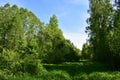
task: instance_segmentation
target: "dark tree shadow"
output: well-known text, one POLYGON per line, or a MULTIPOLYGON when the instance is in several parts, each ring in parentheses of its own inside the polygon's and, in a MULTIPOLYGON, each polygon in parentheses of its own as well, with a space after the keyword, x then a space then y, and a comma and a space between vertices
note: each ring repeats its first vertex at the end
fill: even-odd
POLYGON ((79 62, 68 62, 61 64, 43 64, 43 65, 48 71, 55 70, 62 70, 67 72, 72 76, 77 75, 75 74, 80 74, 84 73, 88 74, 94 72, 104 72, 108 71, 108 72, 112 70, 110 66, 110 65, 103 64, 96 62, 85 61, 81 61, 79 62))

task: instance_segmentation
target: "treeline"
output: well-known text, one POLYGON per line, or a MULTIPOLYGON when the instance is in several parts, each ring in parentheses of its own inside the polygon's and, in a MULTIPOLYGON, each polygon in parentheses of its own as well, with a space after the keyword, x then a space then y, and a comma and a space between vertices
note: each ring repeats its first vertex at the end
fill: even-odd
POLYGON ((90 15, 90 16, 87 20, 88 25, 89 25, 86 29, 87 34, 88 32, 89 38, 88 42, 84 44, 82 52, 83 56, 88 59, 88 58, 93 60, 102 62, 111 64, 112 66, 116 68, 120 68, 120 10, 119 8, 117 9, 114 8, 111 3, 110 0, 89 0, 89 8, 88 12, 90 15))
POLYGON ((35 73, 39 71, 40 66, 40 62, 47 63, 60 63, 65 62, 78 61, 79 59, 79 55, 80 51, 68 40, 65 39, 62 32, 58 27, 58 21, 56 15, 53 15, 50 19, 48 24, 45 24, 38 19, 32 12, 27 10, 27 9, 22 8, 18 8, 17 5, 10 6, 8 3, 0 7, 0 69, 6 69, 10 70, 14 72, 19 71, 25 72, 26 71, 33 73, 35 73))

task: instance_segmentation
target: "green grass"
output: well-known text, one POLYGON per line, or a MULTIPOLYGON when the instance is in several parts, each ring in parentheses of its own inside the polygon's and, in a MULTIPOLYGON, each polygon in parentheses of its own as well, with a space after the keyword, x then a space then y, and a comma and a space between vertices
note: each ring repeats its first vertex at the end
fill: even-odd
POLYGON ((79 62, 68 62, 61 64, 43 64, 43 65, 48 71, 55 70, 62 70, 67 72, 72 76, 76 75, 77 74, 85 73, 88 74, 94 72, 104 72, 108 71, 106 72, 111 71, 111 69, 109 65, 102 64, 97 62, 85 61, 81 61, 79 62))
POLYGON ((120 80, 120 72, 114 71, 116 72, 95 72, 88 74, 85 73, 76 75, 71 79, 76 80, 120 80))
POLYGON ((43 73, 35 75, 33 75, 26 73, 18 74, 14 75, 10 75, 6 77, 4 76, 5 77, 0 77, 0 80, 72 80, 70 76, 67 72, 63 71, 60 71, 54 70, 52 71, 43 73))
POLYGON ((114 71, 109 67, 111 66, 103 64, 96 62, 85 61, 82 61, 78 62, 68 62, 60 64, 43 64, 43 65, 46 69, 48 71, 40 73, 36 75, 25 73, 20 73, 15 75, 11 74, 7 76, 3 74, 5 73, 2 71, 0 71, 0 80, 120 80, 120 72, 118 71, 114 71))

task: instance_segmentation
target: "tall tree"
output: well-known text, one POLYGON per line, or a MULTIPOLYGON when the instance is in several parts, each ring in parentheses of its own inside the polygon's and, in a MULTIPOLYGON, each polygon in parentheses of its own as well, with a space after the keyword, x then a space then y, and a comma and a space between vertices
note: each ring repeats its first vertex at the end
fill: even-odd
POLYGON ((56 15, 53 15, 50 19, 49 24, 46 25, 44 29, 43 27, 43 30, 39 32, 38 36, 39 40, 39 42, 42 42, 38 45, 40 45, 40 49, 42 53, 42 55, 41 56, 46 59, 48 63, 54 62, 57 62, 57 58, 59 61, 61 59, 59 55, 62 55, 64 53, 61 53, 57 46, 59 46, 60 45, 63 40, 64 42, 64 38, 62 32, 58 27, 58 21, 56 15), (56 57, 56 61, 55 60, 56 57))
POLYGON ((22 40, 23 33, 24 29, 23 31, 23 25, 22 27, 20 16, 18 7, 15 5, 14 4, 11 8, 9 4, 4 4, 6 5, 0 8, 1 12, 0 17, 1 15, 0 20, 0 30, 1 28, 0 33, 0 37, 1 43, 0 45, 4 48, 12 49, 16 49, 19 48, 22 40))
POLYGON ((5 5, 0 7, 0 43, 1 41, 0 45, 4 48, 8 45, 6 45, 7 41, 7 35, 9 30, 9 26, 12 24, 10 22, 12 14, 10 12, 10 5, 8 3, 6 4, 5 5))
POLYGON ((7 38, 8 40, 8 44, 7 42, 8 48, 13 49, 19 49, 23 43, 22 44, 23 38, 24 29, 22 25, 22 21, 20 17, 20 13, 19 15, 20 12, 17 6, 15 5, 14 4, 11 8, 11 12, 13 16, 12 17, 11 15, 12 19, 10 23, 12 24, 8 27, 10 27, 9 30, 7 38))
POLYGON ((112 22, 113 22, 112 26, 113 26, 110 32, 109 31, 108 40, 111 53, 111 57, 113 66, 114 66, 118 68, 120 67, 120 61, 119 63, 120 59, 120 51, 119 53, 120 49, 120 9, 118 9, 114 11, 113 16, 112 22))
POLYGON ((112 7, 110 3, 110 0, 89 0, 89 7, 90 7, 89 11, 90 17, 87 22, 88 22, 89 26, 86 29, 89 34, 90 40, 89 38, 90 45, 93 49, 94 55, 94 59, 98 60, 99 61, 108 61, 108 59, 107 59, 109 55, 109 50, 106 37, 110 29, 110 23, 112 11, 112 7))

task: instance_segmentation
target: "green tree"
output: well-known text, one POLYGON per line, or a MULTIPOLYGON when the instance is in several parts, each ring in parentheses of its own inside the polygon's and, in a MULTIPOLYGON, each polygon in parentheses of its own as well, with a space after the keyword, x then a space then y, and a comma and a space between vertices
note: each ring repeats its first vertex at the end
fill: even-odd
POLYGON ((106 37, 109 32, 111 27, 110 25, 112 10, 112 5, 110 4, 110 0, 99 0, 101 1, 95 0, 89 0, 89 4, 90 2, 89 7, 90 7, 89 11, 90 17, 87 21, 89 25, 86 29, 89 34, 90 40, 89 38, 89 42, 94 54, 93 55, 95 60, 102 61, 102 62, 109 61, 108 56, 110 55, 109 53, 109 49, 107 39, 106 37))
POLYGON ((10 12, 10 5, 8 3, 6 4, 5 5, 0 7, 0 44, 4 49, 7 45, 6 46, 7 41, 7 36, 9 29, 9 27, 11 23, 10 22, 12 14, 10 12))
POLYGON ((53 62, 54 63, 58 62, 57 61, 57 59, 61 61, 60 59, 62 58, 58 57, 58 56, 63 54, 58 48, 58 46, 62 43, 60 42, 64 41, 64 38, 62 32, 58 27, 58 21, 56 16, 54 14, 50 19, 49 24, 48 24, 39 32, 38 37, 38 38, 40 49, 42 53, 42 55, 39 55, 43 58, 45 59, 43 60, 49 63, 53 62), (56 57, 56 62, 55 60, 56 57))
POLYGON ((71 42, 70 42, 64 38, 62 31, 58 28, 58 21, 56 16, 54 15, 51 17, 50 18, 49 24, 45 25, 44 29, 43 27, 42 30, 39 32, 38 37, 38 41, 40 50, 40 54, 41 53, 39 57, 44 61, 42 62, 51 63, 60 63, 66 61, 74 61, 79 60, 78 57, 79 50, 72 45, 71 42))
POLYGON ((113 24, 110 24, 113 26, 110 32, 109 33, 108 38, 109 46, 111 53, 111 61, 113 65, 114 66, 118 68, 119 68, 120 64, 119 59, 120 61, 120 51, 119 53, 120 49, 120 35, 119 37, 120 33, 120 9, 118 9, 114 11, 113 15, 113 19, 112 20, 113 24))
POLYGON ((64 48, 63 53, 65 53, 64 60, 65 58, 65 62, 70 62, 79 61, 80 59, 80 55, 81 53, 79 49, 75 47, 71 41, 69 40, 67 40, 63 43, 65 44, 63 50, 64 48))
POLYGON ((8 44, 8 50, 9 48, 15 50, 13 49, 18 49, 22 46, 20 45, 23 44, 22 40, 23 42, 23 37, 24 29, 22 25, 22 22, 20 16, 19 12, 20 14, 18 7, 15 5, 14 4, 11 8, 11 12, 13 16, 12 17, 11 15, 12 19, 10 23, 12 24, 8 27, 10 27, 9 30, 7 37, 8 41, 7 46, 8 44))
POLYGON ((3 48, 14 49, 14 50, 20 48, 20 44, 22 44, 23 36, 23 32, 24 30, 22 25, 21 22, 19 11, 18 7, 15 5, 14 4, 11 8, 9 4, 4 4, 6 5, 0 8, 1 12, 0 17, 1 15, 0 20, 0 26, 1 24, 0 29, 0 38, 1 44, 0 44, 3 48))
POLYGON ((89 48, 90 50, 88 43, 84 43, 82 48, 82 52, 81 52, 83 60, 84 59, 90 59, 91 54, 90 53, 89 48))
POLYGON ((10 6, 8 3, 3 6, 0 7, 0 63, 3 67, 2 68, 9 71, 13 73, 22 72, 35 73, 39 73, 42 68, 43 68, 40 63, 40 59, 38 59, 38 50, 37 35, 40 30, 43 23, 30 11, 27 11, 29 10, 22 8, 18 8, 16 5, 10 6), (30 69, 34 69, 33 71, 29 71, 30 69), (29 70, 28 68, 29 66, 29 70), (31 61, 28 61, 29 60, 31 61))

